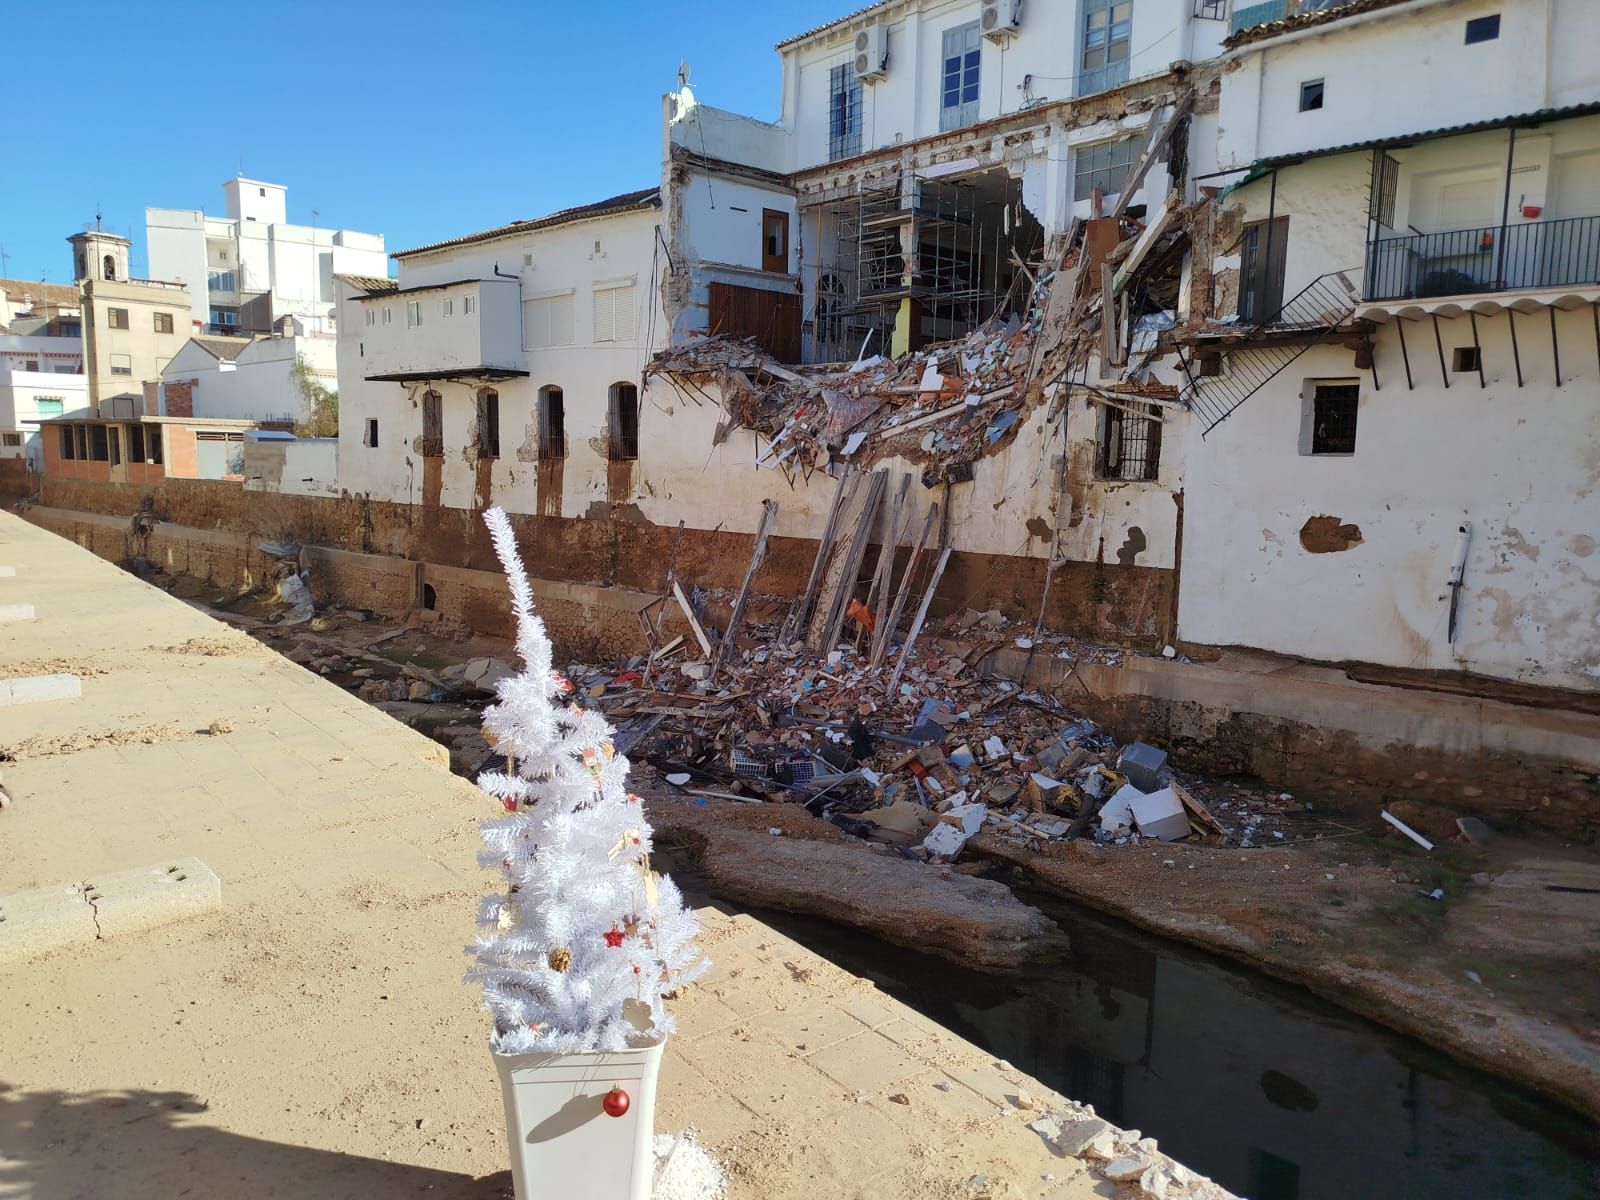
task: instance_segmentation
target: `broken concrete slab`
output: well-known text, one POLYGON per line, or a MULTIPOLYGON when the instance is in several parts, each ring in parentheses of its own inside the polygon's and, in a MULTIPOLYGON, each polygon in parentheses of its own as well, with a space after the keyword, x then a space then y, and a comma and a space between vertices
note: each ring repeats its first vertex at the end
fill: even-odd
POLYGON ((1475 817, 1461 817, 1456 819, 1456 825, 1460 835, 1473 845, 1482 847, 1487 845, 1494 840, 1495 833, 1487 823, 1475 817))
POLYGON ((1105 1120, 1098 1118, 1090 1118, 1061 1127, 1053 1140, 1055 1147, 1069 1157, 1081 1157, 1086 1153, 1097 1138, 1113 1134, 1112 1126, 1105 1120))
POLYGON ((9 678, 0 681, 0 706, 78 699, 82 693, 81 679, 75 674, 56 674, 9 678))

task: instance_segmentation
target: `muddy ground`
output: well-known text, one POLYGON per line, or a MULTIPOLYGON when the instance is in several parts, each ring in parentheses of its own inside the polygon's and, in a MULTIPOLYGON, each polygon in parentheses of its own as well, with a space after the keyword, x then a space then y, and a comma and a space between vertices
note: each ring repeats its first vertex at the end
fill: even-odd
MULTIPOLYGON (((1287 835, 1277 844, 1246 849, 1176 843, 1097 845, 1089 841, 1019 841, 985 829, 953 865, 923 864, 850 837, 796 805, 743 803, 687 797, 637 762, 633 784, 649 801, 658 841, 691 848, 716 889, 730 899, 838 919, 893 941, 996 970, 1049 954, 1071 953, 1046 919, 983 875, 1018 869, 1049 889, 1157 933, 1212 950, 1308 988, 1366 1016, 1600 1118, 1600 853, 1545 836, 1502 835, 1481 846, 1442 836, 1429 853, 1368 816, 1351 815, 1304 795, 1282 822, 1287 835)), ((274 624, 279 608, 259 595, 231 596, 196 581, 164 579, 156 581, 356 693, 386 679, 416 698, 382 700, 378 705, 450 747, 453 770, 471 777, 492 752, 477 732, 477 715, 489 696, 434 688, 428 681, 475 658, 510 656, 510 644, 449 628, 423 612, 401 629, 360 613, 324 613, 305 626, 274 624)))

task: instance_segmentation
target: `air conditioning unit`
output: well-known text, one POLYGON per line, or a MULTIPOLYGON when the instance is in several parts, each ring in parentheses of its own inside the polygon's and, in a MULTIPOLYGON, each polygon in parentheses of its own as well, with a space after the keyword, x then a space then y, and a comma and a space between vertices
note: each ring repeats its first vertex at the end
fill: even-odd
POLYGON ((874 24, 865 27, 856 33, 854 44, 854 75, 861 82, 874 83, 886 77, 888 54, 887 26, 880 24, 874 24))
POLYGON ((1019 30, 1023 0, 983 0, 980 15, 980 30, 984 37, 995 42, 1004 42, 1015 36, 1019 30))

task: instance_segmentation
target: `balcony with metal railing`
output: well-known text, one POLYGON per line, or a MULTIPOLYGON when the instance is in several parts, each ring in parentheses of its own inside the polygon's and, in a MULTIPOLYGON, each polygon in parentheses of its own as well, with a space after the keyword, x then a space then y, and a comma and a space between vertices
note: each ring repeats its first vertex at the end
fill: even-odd
POLYGON ((1556 220, 1536 220, 1511 224, 1376 239, 1368 245, 1364 300, 1371 301, 1433 297, 1600 284, 1600 215, 1556 220))

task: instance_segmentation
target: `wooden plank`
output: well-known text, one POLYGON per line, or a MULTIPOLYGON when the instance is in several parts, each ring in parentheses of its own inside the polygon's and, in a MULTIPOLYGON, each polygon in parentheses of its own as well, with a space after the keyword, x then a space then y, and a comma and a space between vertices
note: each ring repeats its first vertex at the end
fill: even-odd
POLYGON ((880 666, 885 658, 893 630, 897 626, 908 595, 910 586, 940 512, 938 503, 933 503, 930 507, 899 586, 887 619, 878 623, 875 633, 873 652, 869 665, 874 668, 880 666))
POLYGON ((846 610, 857 586, 861 564, 887 488, 888 470, 881 469, 874 472, 870 481, 868 495, 853 535, 844 552, 844 561, 835 583, 822 638, 817 648, 825 653, 836 645, 842 630, 846 610))
POLYGON ((1129 204, 1159 154, 1181 122, 1189 115, 1194 98, 1192 89, 1185 92, 1162 122, 1158 126, 1153 118, 1147 127, 1149 131, 1143 149, 1125 179, 1113 216, 1120 216, 1129 204))
POLYGON ((954 548, 947 545, 943 550, 937 562, 892 675, 885 690, 885 697, 892 696, 897 688, 911 650, 925 620, 941 578, 954 548))
POLYGON ((713 649, 708 637, 694 613, 678 581, 674 579, 671 586, 672 592, 704 653, 708 658, 712 655, 713 649))
POLYGON ((763 515, 758 528, 753 552, 714 663, 711 675, 713 680, 730 655, 734 639, 743 619, 753 580, 764 560, 768 538, 775 523, 779 507, 777 501, 769 499, 763 501, 763 515))
MULTIPOLYGON (((859 525, 861 513, 876 486, 874 477, 859 469, 852 488, 846 496, 833 531, 833 537, 808 616, 803 625, 807 644, 816 648, 830 618, 854 532, 859 525)), ((796 636, 800 635, 801 627, 797 625, 796 636)))
POLYGON ((855 467, 847 467, 845 474, 840 477, 831 509, 819 542, 817 553, 805 590, 787 617, 781 635, 784 640, 788 640, 807 623, 817 587, 828 558, 840 513, 849 493, 859 481, 860 473, 855 467))
POLYGON ((912 480, 911 474, 902 474, 899 486, 888 511, 886 524, 880 537, 880 551, 865 604, 867 611, 872 611, 879 605, 881 597, 886 595, 898 544, 904 502, 912 480))
POLYGON ((895 426, 887 426, 877 431, 875 437, 883 438, 917 429, 934 422, 955 415, 966 408, 965 399, 958 403, 895 426))
POLYGON ((1112 295, 1119 295, 1127 287, 1139 265, 1174 220, 1179 199, 1178 194, 1174 192, 1168 196, 1162 209, 1146 227, 1135 241, 1131 249, 1115 272, 1112 281, 1112 295))

